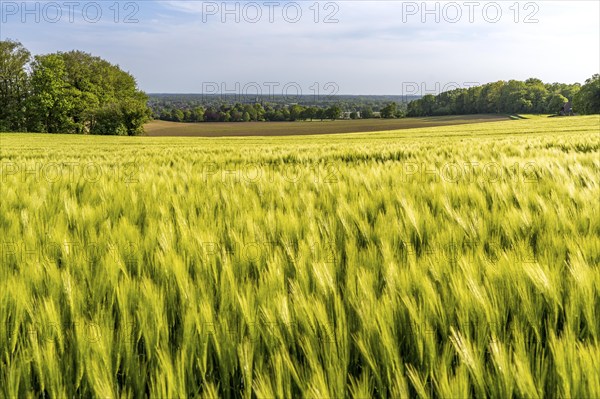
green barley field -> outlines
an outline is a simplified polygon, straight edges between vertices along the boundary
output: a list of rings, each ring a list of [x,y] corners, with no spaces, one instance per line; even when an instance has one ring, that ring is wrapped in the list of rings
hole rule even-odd
[[[0,393],[0,397],[185,398],[189,397],[276,398],[485,398],[599,398],[600,390],[600,117],[540,118],[385,132],[295,137],[181,138],[1,134]]]

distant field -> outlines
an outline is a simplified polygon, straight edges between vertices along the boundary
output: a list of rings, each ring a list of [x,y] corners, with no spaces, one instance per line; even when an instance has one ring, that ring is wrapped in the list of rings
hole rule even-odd
[[[0,264],[0,396],[4,398],[422,398],[600,398],[600,153],[599,116],[563,118],[536,118],[479,124],[351,134],[283,137],[130,137],[36,134],[0,134],[0,234],[3,249]],[[332,127],[345,122],[305,124]],[[268,130],[272,123],[255,124]]]
[[[332,134],[360,132],[368,132],[455,125],[505,120],[510,119],[503,115],[464,115],[460,116],[425,117],[421,118],[351,120],[325,121],[289,122],[276,122],[218,123],[179,123],[155,120],[145,125],[147,136],[187,136],[210,137],[243,136],[278,136],[301,135]]]

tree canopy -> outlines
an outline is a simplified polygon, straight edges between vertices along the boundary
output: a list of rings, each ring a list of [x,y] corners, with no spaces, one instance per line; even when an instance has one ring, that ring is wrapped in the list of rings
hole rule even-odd
[[[583,114],[596,114],[600,113],[600,74],[595,74],[585,82],[581,89],[575,96],[573,105],[576,111]]]
[[[31,55],[20,43],[8,40],[6,41],[0,41],[0,131],[11,131],[24,130],[25,126],[25,101],[27,96],[28,86],[28,76],[26,68],[30,61]]]
[[[0,130],[45,132],[50,133],[82,133],[116,135],[137,135],[143,133],[143,125],[151,115],[146,94],[139,90],[133,76],[114,65],[102,59],[80,51],[62,52],[35,56],[32,61],[30,54],[20,43],[12,41],[0,41]]]
[[[417,100],[411,101],[407,107],[407,116],[424,116],[493,113],[540,113],[556,114],[567,102],[572,101],[574,112],[582,114],[600,113],[600,75],[595,75],[582,86],[578,83],[570,84],[556,83],[546,84],[534,77],[523,81],[512,80],[495,82],[469,88],[461,88],[441,93],[437,96],[427,95]]]

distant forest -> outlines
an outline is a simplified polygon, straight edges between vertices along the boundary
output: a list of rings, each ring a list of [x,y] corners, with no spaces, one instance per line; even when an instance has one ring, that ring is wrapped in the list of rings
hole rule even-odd
[[[257,97],[241,101],[238,95],[168,94],[150,94],[149,104],[155,119],[179,122],[237,122],[260,121],[291,121],[304,120],[392,118],[495,113],[504,114],[532,113],[537,114],[559,114],[567,109],[577,114],[591,114],[600,113],[600,75],[596,74],[584,84],[545,83],[533,77],[525,81],[499,81],[469,88],[460,88],[434,95],[416,96],[336,96],[316,99],[312,96],[303,96],[292,99],[282,96]]]
[[[493,113],[516,114],[520,113],[531,114],[557,114],[564,110],[565,104],[570,103],[573,113],[584,114],[593,114],[600,113],[600,75],[595,74],[582,86],[578,83],[573,84],[553,83],[543,83],[540,79],[533,78],[523,81],[512,80],[495,82],[466,89],[457,89],[442,93],[436,96],[428,95],[410,102],[407,107],[406,116],[462,115],[461,114]]]
[[[371,95],[345,95],[323,96],[305,95],[301,96],[267,95],[257,96],[230,94],[149,94],[149,103],[155,119],[179,122],[220,122],[269,121],[321,120],[330,119],[351,119],[381,117],[382,112],[387,117],[405,117],[406,106],[409,102],[422,96],[385,95],[381,96]]]

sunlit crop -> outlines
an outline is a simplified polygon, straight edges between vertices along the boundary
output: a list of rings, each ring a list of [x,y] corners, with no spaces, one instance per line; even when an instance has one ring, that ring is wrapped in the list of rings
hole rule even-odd
[[[562,118],[544,118],[391,132],[278,138],[170,138],[11,134],[1,136],[0,397],[221,397],[394,398],[539,397],[600,398],[600,121],[598,116]]]

